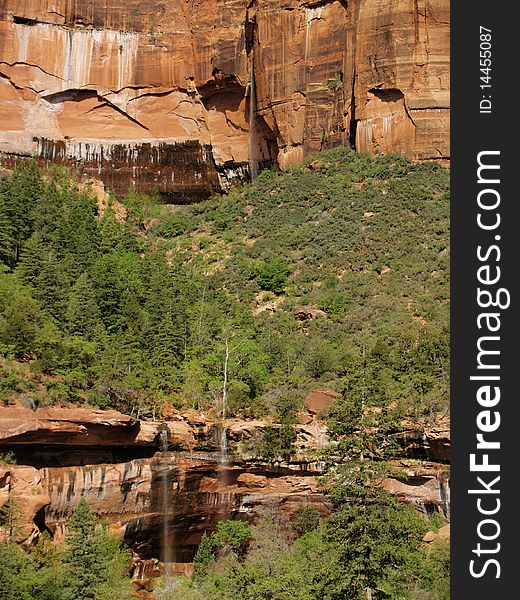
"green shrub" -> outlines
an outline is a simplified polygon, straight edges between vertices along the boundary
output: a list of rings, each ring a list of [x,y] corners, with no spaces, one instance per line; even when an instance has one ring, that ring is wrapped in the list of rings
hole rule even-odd
[[[300,506],[297,510],[292,520],[292,526],[297,535],[301,536],[305,534],[316,530],[320,523],[320,518],[319,514],[315,508],[311,506]]]
[[[254,273],[258,279],[261,289],[274,292],[276,294],[281,294],[287,284],[289,272],[289,268],[287,262],[283,259],[278,257],[259,266]]]

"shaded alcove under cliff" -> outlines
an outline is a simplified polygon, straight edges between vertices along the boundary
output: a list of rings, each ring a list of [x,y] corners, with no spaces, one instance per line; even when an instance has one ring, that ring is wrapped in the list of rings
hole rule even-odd
[[[324,517],[330,510],[329,502],[317,489],[316,479],[317,471],[290,466],[286,467],[235,460],[223,462],[218,452],[185,452],[161,451],[148,458],[139,458],[120,463],[106,463],[69,466],[45,466],[34,472],[18,465],[14,470],[23,470],[38,489],[40,504],[32,519],[40,532],[48,531],[59,541],[66,536],[71,515],[82,497],[86,500],[100,520],[106,520],[113,529],[141,559],[155,558],[169,562],[191,562],[204,531],[214,531],[219,521],[231,519],[243,519],[254,523],[267,511],[279,513],[290,520],[301,505],[312,506]]]
[[[16,464],[32,466],[38,469],[58,467],[79,467],[83,466],[119,464],[138,459],[151,458],[156,454],[157,448],[153,446],[90,446],[56,445],[48,444],[29,443],[13,446],[0,446],[0,454],[7,453],[13,454]]]

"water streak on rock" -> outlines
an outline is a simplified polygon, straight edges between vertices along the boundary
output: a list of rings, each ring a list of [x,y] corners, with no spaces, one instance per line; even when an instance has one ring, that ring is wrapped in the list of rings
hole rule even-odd
[[[218,474],[218,484],[220,500],[219,503],[219,520],[225,520],[229,512],[229,471],[231,467],[231,463],[228,449],[227,432],[227,427],[222,426],[217,428],[217,441],[219,450],[218,455],[218,461],[219,465]]]
[[[254,52],[252,49],[251,68],[251,81],[249,87],[249,167],[251,182],[258,176],[258,157],[256,156],[259,145],[259,143],[256,120],[256,110],[257,106],[256,97],[256,87],[254,71]]]
[[[159,434],[159,446],[161,453],[162,468],[161,483],[162,528],[161,537],[161,559],[163,563],[170,563],[174,562],[174,545],[169,526],[169,520],[172,510],[171,504],[172,496],[171,492],[172,488],[172,484],[169,480],[169,470],[168,434],[167,430],[161,430]]]

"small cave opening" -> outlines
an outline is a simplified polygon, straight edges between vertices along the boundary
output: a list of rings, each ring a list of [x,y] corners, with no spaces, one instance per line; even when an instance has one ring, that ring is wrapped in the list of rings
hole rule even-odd
[[[404,99],[404,95],[402,91],[398,89],[394,88],[383,89],[381,88],[372,88],[367,91],[383,102],[388,103],[393,102],[397,102]]]
[[[48,533],[52,538],[52,531],[47,527],[45,518],[46,506],[42,506],[36,513],[33,520],[34,523],[41,533]]]
[[[277,133],[271,129],[262,114],[256,113],[255,121],[257,132],[257,138],[261,151],[262,157],[258,162],[258,171],[265,169],[279,170],[278,159],[279,150]]]
[[[43,99],[52,104],[59,104],[67,101],[78,102],[93,98],[97,98],[99,101],[103,101],[102,99],[95,90],[84,90],[71,88],[66,90],[45,95],[42,96]]]
[[[202,103],[207,110],[216,110],[220,112],[233,111],[237,110],[244,97],[246,88],[238,79],[235,75],[227,75],[219,69],[214,68],[212,73],[213,79],[208,81],[199,87],[198,90]]]
[[[18,25],[32,26],[36,26],[39,22],[35,19],[28,18],[17,15],[13,15],[12,20],[12,22]]]

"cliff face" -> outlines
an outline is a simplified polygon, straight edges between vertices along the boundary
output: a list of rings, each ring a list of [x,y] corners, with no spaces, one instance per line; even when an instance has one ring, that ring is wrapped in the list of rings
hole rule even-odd
[[[121,535],[140,557],[147,558],[155,557],[181,563],[191,561],[204,530],[215,530],[217,521],[232,518],[255,520],[270,506],[277,507],[290,518],[299,506],[308,504],[316,507],[322,515],[328,514],[328,504],[317,490],[316,473],[283,469],[273,472],[265,468],[237,463],[222,464],[212,456],[201,454],[188,455],[169,453],[157,453],[152,459],[133,459],[125,463],[89,465],[78,467],[51,467],[38,470],[50,500],[45,509],[45,525],[59,541],[65,534],[71,514],[81,497],[85,498],[99,517],[108,519],[113,530]],[[164,531],[167,531],[168,549],[164,548]]]
[[[0,139],[1,163],[10,167],[19,155],[36,155],[43,161],[58,161],[79,166],[86,176],[98,176],[111,188],[122,193],[132,185],[144,191],[158,190],[173,201],[193,201],[225,188],[235,180],[245,179],[261,165],[285,165],[317,150],[348,142],[362,151],[396,151],[418,160],[448,158],[449,92],[449,4],[447,0],[385,2],[381,0],[249,0],[115,0],[84,2],[65,0],[1,0],[0,5]]]
[[[269,0],[257,0],[248,16],[255,21],[254,49],[255,73],[258,90],[258,114],[266,119],[272,130],[277,132],[278,160],[282,166],[291,161],[299,161],[307,154],[342,143],[349,143],[360,151],[399,152],[415,160],[448,158],[449,154],[449,3],[441,0],[431,2],[399,0],[390,3],[384,0],[366,0],[318,2],[285,1],[277,11]]]
[[[28,544],[48,529],[58,541],[66,534],[69,520],[81,497],[85,497],[97,515],[108,520],[112,530],[123,537],[141,559],[156,557],[169,562],[190,562],[204,530],[214,530],[218,521],[233,518],[255,521],[266,511],[277,510],[291,519],[300,506],[313,506],[323,517],[330,509],[329,500],[319,491],[317,478],[320,474],[320,464],[315,462],[316,451],[327,443],[326,432],[317,421],[297,427],[296,455],[291,462],[272,465],[255,459],[252,449],[266,424],[260,421],[231,420],[215,423],[193,414],[178,414],[168,422],[142,422],[114,411],[51,408],[34,411],[20,408],[0,408],[0,453],[10,452],[16,456],[17,464],[0,464],[0,507],[11,494],[19,502],[24,514],[24,537]],[[449,444],[449,428],[440,428],[431,433],[407,431],[402,451],[413,456],[396,462],[394,466],[403,475],[390,477],[382,482],[383,487],[404,501],[412,503],[425,512],[437,510],[449,516],[449,469],[443,461]]]
[[[11,493],[20,504],[24,514],[24,537],[29,542],[48,529],[56,540],[63,539],[72,513],[83,496],[99,517],[107,519],[113,531],[120,534],[142,559],[158,557],[169,562],[186,562],[191,560],[204,530],[214,530],[219,519],[240,518],[254,521],[266,510],[276,509],[291,518],[300,505],[313,505],[322,516],[329,512],[329,502],[317,489],[318,466],[303,457],[305,452],[319,447],[325,440],[324,429],[316,424],[298,426],[298,457],[294,462],[274,465],[248,459],[255,441],[267,424],[260,421],[246,422],[231,420],[219,424],[188,415],[168,422],[142,422],[114,411],[99,411],[84,409],[40,409],[36,411],[12,407],[0,408],[0,450],[15,453],[17,465],[0,464],[0,507]]]
[[[156,188],[176,199],[196,199],[220,188],[226,181],[242,175],[248,158],[245,88],[247,77],[247,60],[244,35],[244,7],[241,1],[208,2],[117,0],[102,2],[7,0],[2,3],[0,34],[3,116],[7,131],[2,134],[2,151],[34,154],[44,159],[79,163],[89,175],[98,175],[112,188],[122,192],[132,184],[148,192]]]

